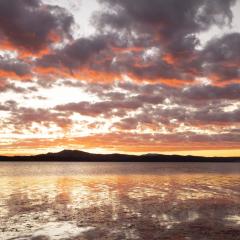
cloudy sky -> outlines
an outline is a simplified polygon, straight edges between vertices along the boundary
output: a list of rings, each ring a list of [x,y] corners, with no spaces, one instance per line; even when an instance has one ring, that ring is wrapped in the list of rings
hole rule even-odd
[[[124,152],[133,153],[156,152],[214,156],[227,156],[240,155],[240,0],[67,0],[0,0],[0,154],[10,155],[17,154],[34,154],[65,149],[79,149],[91,152]]]

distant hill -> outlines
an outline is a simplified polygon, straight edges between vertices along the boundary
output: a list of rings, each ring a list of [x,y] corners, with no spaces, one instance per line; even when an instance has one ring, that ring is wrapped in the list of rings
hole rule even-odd
[[[31,156],[0,156],[0,161],[70,161],[89,162],[87,161],[96,162],[240,162],[240,157],[208,157],[188,156],[172,155],[150,154],[138,155],[116,154],[94,154],[82,151],[74,150],[64,150],[57,153],[50,153]]]

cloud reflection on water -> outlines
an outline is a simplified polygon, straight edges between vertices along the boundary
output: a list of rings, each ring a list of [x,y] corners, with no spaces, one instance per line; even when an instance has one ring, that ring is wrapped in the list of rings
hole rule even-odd
[[[63,228],[71,225],[78,229],[92,227],[90,230],[76,235],[63,235],[61,239],[164,239],[168,240],[185,239],[195,239],[234,240],[240,239],[240,210],[239,206],[240,198],[240,176],[236,174],[188,173],[182,174],[178,173],[169,175],[153,174],[132,174],[123,175],[117,174],[38,176],[10,176],[1,177],[0,186],[0,223],[0,239],[34,239],[34,234],[44,227],[48,228],[49,224],[55,224]],[[76,233],[78,230],[73,227],[72,231]],[[56,228],[56,231],[62,231]]]

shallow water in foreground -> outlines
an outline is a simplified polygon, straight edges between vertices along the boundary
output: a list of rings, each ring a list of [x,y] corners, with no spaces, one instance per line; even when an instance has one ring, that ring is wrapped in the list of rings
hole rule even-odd
[[[14,239],[23,240],[56,240],[107,239],[112,240],[133,239],[194,240],[240,240],[240,163],[234,163],[102,163],[0,163],[0,240]]]

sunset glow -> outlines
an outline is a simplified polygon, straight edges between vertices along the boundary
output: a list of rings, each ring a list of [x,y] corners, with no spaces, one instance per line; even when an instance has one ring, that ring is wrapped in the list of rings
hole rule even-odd
[[[165,1],[154,0],[150,1],[142,0],[135,1],[119,0],[29,0],[0,0],[0,155],[32,155],[49,152],[56,152],[65,149],[75,149],[98,153],[110,153],[114,152],[135,154],[154,153],[207,156],[240,156],[240,0],[198,1],[187,0],[183,1],[173,0],[170,5]]]

